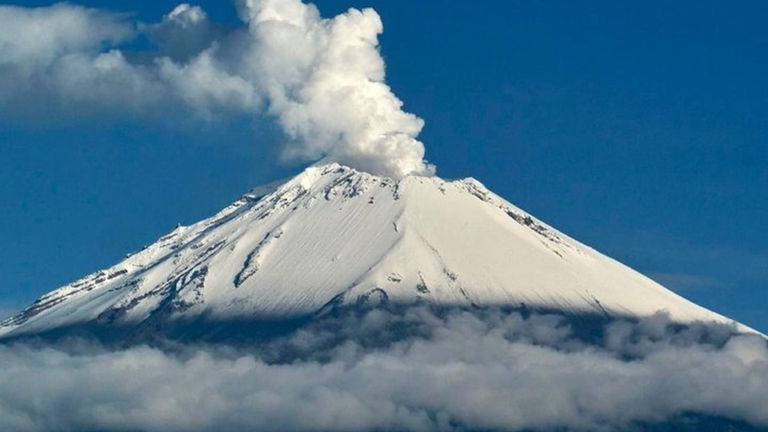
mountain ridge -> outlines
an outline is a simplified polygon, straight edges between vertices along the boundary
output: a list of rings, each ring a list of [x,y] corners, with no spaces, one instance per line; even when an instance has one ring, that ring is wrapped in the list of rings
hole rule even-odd
[[[44,295],[24,311],[0,323],[0,337],[34,333],[90,322],[106,325],[134,325],[155,317],[174,320],[207,316],[215,320],[292,318],[311,315],[335,306],[373,305],[379,303],[410,304],[421,302],[442,306],[505,306],[561,310],[565,313],[641,317],[664,311],[681,324],[695,321],[734,322],[692,303],[637,272],[554,229],[500,197],[473,178],[449,181],[434,177],[407,176],[399,180],[373,175],[333,163],[312,166],[284,183],[255,188],[213,216],[190,226],[181,226],[121,262]],[[742,332],[752,329],[734,323]]]

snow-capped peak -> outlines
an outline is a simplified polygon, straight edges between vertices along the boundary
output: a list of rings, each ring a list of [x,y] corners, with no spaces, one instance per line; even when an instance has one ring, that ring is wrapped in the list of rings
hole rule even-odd
[[[558,310],[569,313],[639,317],[665,310],[677,322],[706,321],[731,322],[726,318],[695,305],[627,267],[562,234],[489,191],[476,179],[446,181],[436,177],[408,176],[398,180],[372,175],[339,164],[314,165],[286,182],[255,189],[210,218],[188,227],[181,226],[114,266],[86,277],[43,296],[26,310],[0,324],[0,336],[33,333],[77,324],[130,325],[152,319],[278,319],[316,314],[333,307],[384,302],[403,304],[422,302],[441,305],[479,306],[492,305]]]

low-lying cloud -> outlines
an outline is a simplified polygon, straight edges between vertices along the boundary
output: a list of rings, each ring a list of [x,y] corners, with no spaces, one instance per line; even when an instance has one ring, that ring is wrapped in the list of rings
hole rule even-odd
[[[94,115],[126,115],[168,120],[173,114],[207,120],[236,115],[269,115],[275,118],[288,138],[284,154],[289,159],[312,161],[324,158],[375,173],[397,177],[409,174],[432,174],[435,169],[424,161],[424,145],[416,139],[423,126],[423,120],[402,110],[402,104],[385,82],[385,65],[378,49],[378,36],[384,28],[374,9],[352,10],[332,18],[322,18],[316,6],[296,0],[241,0],[237,4],[243,26],[231,28],[211,22],[205,11],[195,5],[181,4],[156,23],[138,23],[126,15],[65,4],[34,8],[0,5],[0,114],[39,119]],[[136,48],[148,40],[150,48]]]
[[[326,319],[260,345],[236,348],[224,346],[186,346],[169,351],[143,346],[113,351],[100,346],[74,341],[56,347],[25,344],[0,346],[0,424],[13,431],[135,430],[152,431],[355,431],[378,430],[434,431],[457,430],[618,430],[639,423],[654,424],[685,413],[724,417],[762,427],[768,427],[768,349],[760,336],[732,335],[730,328],[698,326],[678,328],[662,315],[637,323],[615,322],[606,325],[592,342],[576,336],[563,317],[552,315],[523,315],[497,311],[436,313],[422,307],[394,313],[378,310],[352,317]]]

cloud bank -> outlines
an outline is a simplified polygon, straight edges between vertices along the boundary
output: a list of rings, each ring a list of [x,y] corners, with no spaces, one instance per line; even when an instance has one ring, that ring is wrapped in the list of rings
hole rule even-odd
[[[731,336],[729,328],[674,328],[662,314],[639,323],[615,322],[604,326],[599,342],[587,343],[576,337],[562,317],[551,315],[524,316],[496,311],[436,313],[422,307],[396,313],[374,310],[359,316],[327,320],[306,326],[286,336],[249,349],[220,346],[183,347],[170,352],[144,346],[115,351],[77,341],[58,348],[20,344],[0,347],[0,424],[14,431],[133,430],[158,431],[355,431],[378,430],[439,431],[454,430],[621,430],[634,424],[662,422],[680,413],[696,413],[745,421],[757,427],[768,427],[768,352],[764,339],[754,336]]]
[[[378,36],[384,28],[374,9],[352,10],[332,18],[322,18],[316,6],[296,0],[241,0],[237,6],[244,25],[231,29],[211,22],[203,9],[182,3],[157,23],[137,23],[125,15],[65,4],[36,8],[0,6],[0,112],[8,116],[43,118],[93,114],[126,115],[167,118],[171,112],[209,120],[222,116],[267,114],[275,118],[289,138],[284,157],[305,161],[328,159],[371,172],[396,177],[412,174],[429,175],[435,170],[424,161],[424,145],[416,139],[423,126],[423,120],[402,110],[402,104],[385,82],[385,65],[378,48]],[[136,48],[145,39],[151,48]]]

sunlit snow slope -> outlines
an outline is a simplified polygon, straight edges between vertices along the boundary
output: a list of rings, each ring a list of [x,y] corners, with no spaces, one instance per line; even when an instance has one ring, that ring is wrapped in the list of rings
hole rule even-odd
[[[153,316],[171,320],[204,316],[213,319],[277,319],[312,314],[334,306],[379,303],[409,303],[421,301],[444,305],[503,305],[561,310],[565,312],[637,317],[665,310],[678,322],[705,320],[726,322],[730,320],[687,301],[644,276],[549,227],[486,189],[475,179],[447,181],[434,177],[407,177],[399,181],[359,172],[347,167],[334,164],[312,167],[280,186],[253,191],[209,219],[188,227],[181,227],[113,267],[100,271],[43,296],[26,310],[0,324],[0,335],[28,334],[81,323],[133,325]]]

